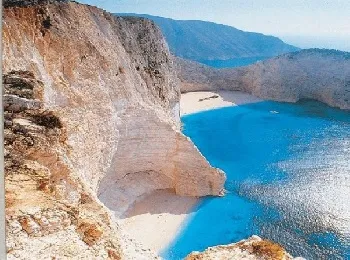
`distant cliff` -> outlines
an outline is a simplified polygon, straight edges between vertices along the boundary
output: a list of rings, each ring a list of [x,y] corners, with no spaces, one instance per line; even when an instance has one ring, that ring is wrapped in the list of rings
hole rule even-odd
[[[346,109],[350,109],[350,53],[333,50],[317,49],[309,49],[282,55],[250,66],[234,69],[214,69],[194,62],[181,59],[177,59],[179,75],[181,82],[181,92],[208,90],[239,90],[250,93],[258,97],[278,101],[295,102],[301,99],[311,99],[323,102],[331,106]]]
[[[173,61],[159,29],[149,20],[138,18],[119,18],[95,7],[69,2],[42,1],[38,0],[18,1],[7,0],[3,12],[3,56],[5,119],[5,136],[7,244],[9,259],[49,259],[53,258],[86,259],[139,259],[143,257],[154,259],[153,254],[139,249],[134,244],[123,237],[113,218],[122,214],[136,201],[144,195],[156,190],[167,189],[179,195],[195,196],[220,195],[226,178],[220,170],[212,168],[189,139],[180,132],[179,109],[180,89]]]
[[[154,21],[161,29],[169,45],[171,52],[175,55],[179,57],[196,61],[213,60],[226,60],[238,58],[251,58],[276,56],[280,54],[298,50],[298,48],[285,43],[277,37],[269,36],[258,33],[246,32],[233,27],[209,22],[190,20],[176,20],[155,16],[140,14],[117,14],[124,16],[133,16],[144,17]]]

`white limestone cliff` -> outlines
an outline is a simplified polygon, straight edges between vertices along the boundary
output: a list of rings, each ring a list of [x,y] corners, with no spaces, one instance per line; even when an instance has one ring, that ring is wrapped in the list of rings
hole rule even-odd
[[[258,97],[271,100],[287,102],[295,102],[301,99],[313,99],[341,109],[350,109],[350,53],[333,50],[311,49],[286,54],[245,67],[230,69],[216,69],[197,63],[181,59],[177,59],[177,66],[181,83],[181,92],[200,91],[231,90],[238,90],[246,92]]]
[[[72,2],[52,2],[48,3],[3,8],[3,71],[7,76],[8,92],[6,96],[7,129],[5,135],[9,142],[5,146],[7,155],[6,188],[9,257],[23,259],[29,251],[36,260],[62,256],[100,259],[139,258],[143,253],[137,253],[137,247],[130,249],[113,222],[113,218],[123,214],[134,202],[153,191],[164,189],[171,190],[178,195],[195,196],[220,195],[225,181],[225,174],[218,169],[212,168],[191,141],[180,132],[179,109],[180,92],[174,65],[166,44],[158,28],[151,22],[145,19],[119,18],[97,8]],[[53,218],[57,219],[55,227],[50,227]],[[76,246],[69,248],[72,240]],[[31,180],[22,182],[20,178]],[[150,252],[147,259],[153,257]]]

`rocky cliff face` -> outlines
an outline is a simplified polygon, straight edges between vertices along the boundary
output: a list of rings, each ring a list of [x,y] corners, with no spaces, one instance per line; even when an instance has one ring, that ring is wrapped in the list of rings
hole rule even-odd
[[[181,87],[182,92],[206,90],[241,90],[262,98],[278,101],[295,102],[301,99],[312,99],[323,102],[331,106],[346,109],[350,109],[350,54],[345,52],[330,50],[311,49],[287,54],[246,67],[234,69],[223,69],[219,70],[181,59],[177,59],[179,74],[182,82]]]
[[[6,195],[8,222],[8,248],[10,257],[25,258],[30,250],[36,259],[46,259],[52,256],[91,258],[130,258],[139,256],[136,249],[121,249],[124,240],[118,237],[118,227],[113,224],[112,218],[124,213],[130,205],[146,194],[158,189],[170,189],[179,195],[195,196],[220,195],[225,179],[223,172],[211,167],[189,139],[180,133],[179,108],[179,90],[173,62],[161,33],[152,22],[142,19],[118,18],[97,8],[70,2],[50,2],[39,4],[35,3],[25,7],[14,4],[4,9],[3,18],[3,71],[7,76],[3,79],[8,86],[4,97],[7,116],[7,128],[5,135],[9,140],[6,146]],[[71,249],[72,240],[76,245]]]
[[[68,0],[4,0],[2,1],[3,7],[9,7],[22,6],[20,7],[28,6],[39,5],[43,5],[51,3],[60,2],[68,2]]]
[[[66,142],[67,138],[66,132],[60,119],[54,112],[44,108],[42,100],[44,85],[34,77],[33,73],[25,71],[19,71],[5,74],[3,79],[4,87],[5,147],[6,223],[8,259],[50,259],[57,256],[88,258],[107,258],[116,259],[123,255],[120,246],[122,238],[112,234],[120,234],[118,227],[112,223],[110,214],[76,173],[73,168],[68,157],[69,149]]]

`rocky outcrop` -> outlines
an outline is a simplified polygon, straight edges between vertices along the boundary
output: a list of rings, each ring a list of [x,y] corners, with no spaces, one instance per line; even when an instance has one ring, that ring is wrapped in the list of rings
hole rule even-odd
[[[212,168],[189,139],[180,133],[179,104],[180,93],[173,63],[165,42],[156,26],[148,20],[116,17],[97,8],[72,2],[49,2],[37,5],[6,7],[3,14],[3,65],[5,89],[6,131],[6,193],[9,258],[26,258],[29,251],[34,259],[46,259],[53,257],[81,258],[85,259],[152,258],[153,254],[145,252],[139,253],[137,247],[126,243],[113,221],[114,216],[122,215],[131,204],[152,191],[162,189],[170,189],[178,195],[195,196],[220,195],[226,177],[220,170]]]
[[[303,260],[303,258],[294,258],[290,255],[279,245],[267,240],[263,240],[256,236],[254,236],[246,240],[243,240],[237,243],[224,246],[211,247],[201,253],[197,252],[192,253],[186,257],[186,260],[208,260],[217,259],[224,260],[239,259],[262,260]]]
[[[60,2],[66,2],[69,0],[3,0],[2,3],[4,7],[9,7],[20,6],[24,7],[25,6],[39,5],[43,5],[51,3]]]
[[[42,82],[35,79],[33,73],[25,71],[14,71],[4,75],[4,81],[5,155],[5,161],[6,223],[8,259],[27,259],[30,251],[30,259],[49,259],[59,256],[73,258],[78,255],[82,258],[107,258],[110,251],[119,257],[123,256],[120,246],[120,237],[112,235],[121,233],[113,222],[109,213],[103,205],[99,203],[96,196],[88,189],[76,173],[69,162],[66,130],[58,116],[52,111],[45,109],[42,101],[44,86]]]
[[[327,104],[334,107],[338,107],[344,109],[350,109],[350,53],[331,50],[311,49],[287,54],[246,67],[234,69],[215,69],[193,62],[181,59],[177,59],[179,75],[181,82],[181,92],[212,90],[238,90],[250,93],[258,97],[278,101],[295,102],[301,99],[313,99]]]

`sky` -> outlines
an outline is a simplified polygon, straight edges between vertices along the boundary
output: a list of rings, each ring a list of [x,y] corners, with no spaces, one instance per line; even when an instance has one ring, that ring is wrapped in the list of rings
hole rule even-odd
[[[114,13],[136,13],[156,15],[181,20],[198,20],[209,21],[229,25],[245,31],[258,32],[270,35],[278,36],[288,43],[304,48],[316,47],[321,48],[331,48],[350,51],[350,0],[78,0],[81,2],[97,6]]]

